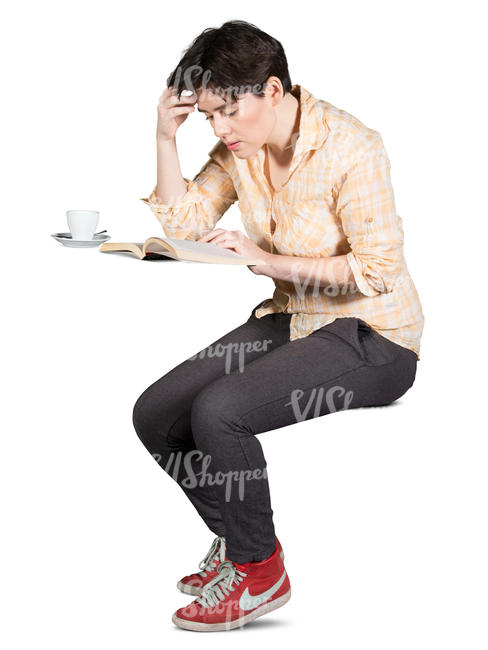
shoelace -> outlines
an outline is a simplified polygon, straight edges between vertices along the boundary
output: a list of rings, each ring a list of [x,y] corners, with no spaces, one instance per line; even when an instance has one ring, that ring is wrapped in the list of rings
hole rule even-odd
[[[217,559],[221,562],[225,561],[226,548],[225,537],[221,536],[217,536],[212,543],[212,544],[204,559],[199,564],[200,571],[199,574],[203,577],[207,576],[207,571],[214,570]]]
[[[225,600],[228,595],[235,590],[235,585],[239,585],[247,574],[241,571],[229,560],[221,563],[217,569],[218,575],[210,581],[203,590],[201,595],[195,600],[204,607],[212,607],[216,605],[221,601]]]

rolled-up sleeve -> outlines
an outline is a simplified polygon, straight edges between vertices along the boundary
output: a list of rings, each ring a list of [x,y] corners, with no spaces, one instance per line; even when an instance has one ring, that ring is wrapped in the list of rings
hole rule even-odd
[[[160,202],[156,195],[156,186],[148,197],[139,199],[148,205],[154,213],[161,225],[166,236],[172,238],[196,240],[213,229],[226,210],[238,199],[231,176],[222,165],[212,154],[218,150],[216,146],[209,154],[209,158],[192,180],[184,178],[187,184],[187,190],[179,202],[173,205],[167,205]]]
[[[394,288],[404,264],[403,246],[404,236],[401,217],[396,214],[394,195],[390,177],[390,164],[381,137],[375,145],[360,155],[357,161],[342,177],[337,186],[337,196],[336,213],[339,217],[351,250],[346,255],[359,291],[364,295],[371,296],[391,292]]]

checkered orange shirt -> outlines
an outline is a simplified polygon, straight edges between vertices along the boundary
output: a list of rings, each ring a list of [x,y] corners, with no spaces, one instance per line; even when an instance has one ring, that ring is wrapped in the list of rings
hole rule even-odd
[[[262,249],[277,254],[313,258],[346,255],[357,286],[335,290],[294,281],[274,279],[275,291],[255,312],[257,318],[273,312],[291,313],[290,340],[304,337],[339,317],[359,317],[381,335],[415,352],[420,361],[420,343],[424,322],[421,304],[404,259],[402,219],[396,212],[390,176],[390,164],[380,133],[367,127],[355,117],[325,101],[316,98],[302,86],[295,84],[291,90],[300,103],[299,133],[292,143],[295,147],[287,181],[276,193],[269,184],[264,172],[265,153],[263,148],[247,159],[238,159],[220,139],[208,154],[209,158],[192,180],[186,178],[187,192],[175,206],[164,205],[157,199],[155,187],[148,198],[141,199],[153,210],[167,237],[195,240],[212,230],[226,210],[237,200],[246,234]],[[271,219],[276,223],[275,230],[271,231]]]

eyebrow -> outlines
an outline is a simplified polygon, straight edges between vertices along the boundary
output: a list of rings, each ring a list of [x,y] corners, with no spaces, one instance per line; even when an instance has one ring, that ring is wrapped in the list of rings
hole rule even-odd
[[[237,100],[233,100],[228,103],[225,103],[221,105],[214,109],[213,113],[214,112],[221,110],[227,107],[229,103],[230,105],[237,103]],[[198,108],[196,109],[200,112],[207,113],[209,112],[202,109]]]

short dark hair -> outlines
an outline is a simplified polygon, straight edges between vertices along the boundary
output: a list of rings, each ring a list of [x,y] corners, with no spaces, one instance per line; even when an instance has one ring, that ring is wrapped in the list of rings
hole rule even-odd
[[[254,25],[242,20],[231,20],[224,23],[218,28],[208,28],[198,35],[184,53],[178,64],[167,80],[167,87],[172,86],[176,94],[180,97],[183,90],[199,91],[205,88],[228,98],[236,99],[238,95],[248,92],[263,97],[267,79],[271,76],[277,76],[282,84],[284,93],[290,92],[292,88],[285,52],[280,42]]]

